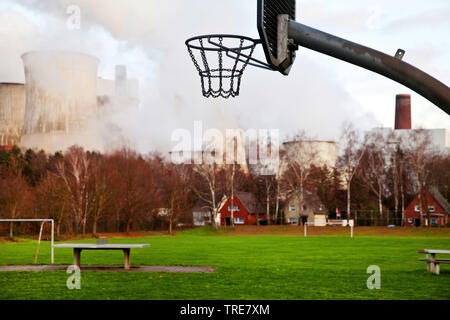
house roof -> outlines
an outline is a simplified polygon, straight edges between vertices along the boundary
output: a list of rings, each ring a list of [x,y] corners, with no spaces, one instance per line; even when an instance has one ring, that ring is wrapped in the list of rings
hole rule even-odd
[[[306,206],[312,209],[314,213],[327,213],[326,209],[324,205],[320,199],[315,193],[305,190],[303,193],[304,201]],[[287,202],[286,201],[286,206],[288,206],[292,200],[297,199],[299,199],[300,195],[300,192],[297,192],[289,198]]]
[[[429,192],[433,197],[445,211],[445,212],[449,213],[450,209],[450,207],[449,203],[445,198],[439,191],[436,187],[435,188],[434,186],[429,189]]]
[[[422,193],[427,194],[433,197],[436,202],[442,207],[447,214],[449,214],[450,212],[450,207],[449,203],[446,199],[439,191],[436,187],[432,186],[428,188],[428,190],[424,188],[422,189]],[[410,203],[408,206],[412,204],[416,201],[418,201],[418,194],[416,194],[414,198]]]
[[[249,213],[265,213],[265,211],[262,205],[258,202],[253,194],[249,192],[235,192],[235,194],[240,200],[244,206],[245,206]]]
[[[242,192],[236,191],[235,195],[241,202],[245,207],[249,213],[254,214],[261,213],[265,213],[265,209],[264,208],[260,203],[256,201],[256,199],[252,193],[248,192]],[[222,202],[219,208],[220,211],[222,207],[226,202],[227,198],[225,194],[222,199]]]

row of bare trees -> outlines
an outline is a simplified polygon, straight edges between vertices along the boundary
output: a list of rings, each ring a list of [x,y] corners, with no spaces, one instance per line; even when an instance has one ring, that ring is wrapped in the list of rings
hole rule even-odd
[[[9,151],[0,150],[0,216],[4,218],[51,218],[55,220],[56,233],[82,234],[104,232],[127,232],[144,229],[166,228],[171,232],[178,223],[192,224],[192,207],[201,202],[212,214],[212,222],[215,228],[221,202],[224,195],[228,197],[238,191],[251,192],[258,203],[264,207],[270,223],[283,223],[282,207],[291,196],[299,196],[300,206],[303,207],[305,190],[316,193],[331,213],[337,208],[346,208],[347,216],[358,220],[358,212],[366,210],[378,210],[378,220],[384,219],[388,224],[392,216],[402,222],[405,206],[419,191],[433,186],[439,189],[444,197],[450,199],[450,169],[448,155],[441,154],[434,149],[426,130],[405,131],[401,136],[396,132],[372,131],[364,135],[359,134],[351,125],[345,125],[342,131],[339,155],[335,166],[330,166],[312,138],[308,137],[305,132],[298,133],[280,148],[280,160],[270,174],[261,174],[261,166],[234,163],[230,165],[211,163],[174,165],[158,154],[141,155],[129,149],[124,149],[111,154],[88,152],[77,146],[72,147],[65,152],[52,155],[28,150],[23,154],[17,147]],[[13,238],[14,226],[11,222],[8,235]],[[427,210],[428,206],[422,205],[420,210]]]
[[[421,214],[426,213],[429,219],[428,205],[423,202],[421,190],[429,190],[434,187],[438,189],[446,199],[450,199],[450,171],[448,154],[441,152],[432,142],[430,132],[422,129],[404,131],[374,130],[363,135],[359,134],[350,124],[344,127],[341,142],[341,154],[338,160],[337,166],[342,172],[342,176],[346,186],[347,198],[347,214],[357,220],[357,210],[352,215],[352,209],[361,209],[358,205],[365,201],[352,201],[352,188],[365,189],[369,199],[376,200],[379,219],[386,219],[386,223],[389,224],[391,211],[399,222],[403,223],[405,207],[417,193],[419,197]]]
[[[96,236],[100,223],[102,231],[129,231],[142,228],[145,224],[169,223],[171,231],[174,216],[181,216],[191,204],[191,194],[186,187],[186,178],[179,169],[167,163],[157,155],[150,155],[144,158],[133,151],[126,149],[107,155],[87,151],[75,146],[67,150],[64,154],[58,153],[49,157],[44,152],[36,153],[30,150],[24,155],[16,148],[9,152],[4,150],[0,151],[0,213],[2,217],[11,219],[22,218],[53,218],[55,222],[55,229],[58,236],[63,232],[73,234],[92,232]],[[159,208],[170,208],[168,218],[158,216]],[[11,222],[8,236],[13,237],[13,225]]]

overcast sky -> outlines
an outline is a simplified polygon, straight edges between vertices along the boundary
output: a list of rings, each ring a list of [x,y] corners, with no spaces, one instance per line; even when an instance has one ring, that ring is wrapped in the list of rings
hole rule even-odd
[[[172,131],[178,128],[193,130],[194,120],[204,120],[206,128],[215,127],[220,129],[231,128],[280,129],[284,135],[302,129],[319,139],[337,139],[343,122],[350,121],[362,130],[379,126],[392,127],[394,122],[395,94],[411,93],[413,127],[450,128],[450,117],[434,105],[405,87],[374,73],[307,49],[300,48],[296,62],[289,76],[248,67],[243,78],[240,97],[228,100],[206,99],[201,96],[200,81],[183,43],[190,36],[212,33],[236,33],[256,38],[256,0],[95,0],[2,0],[0,4],[0,82],[24,82],[23,67],[19,55],[30,50],[72,50],[94,55],[100,59],[99,77],[113,78],[115,64],[127,64],[129,76],[139,78],[141,87],[141,110],[117,117],[118,124],[141,152],[168,145]],[[429,73],[448,85],[450,81],[450,2],[446,0],[370,0],[341,0],[297,1],[297,21],[327,32],[393,55],[399,47],[407,51],[404,60]],[[67,29],[67,6],[75,3],[81,8],[81,30]],[[256,56],[262,58],[262,49],[258,47]]]

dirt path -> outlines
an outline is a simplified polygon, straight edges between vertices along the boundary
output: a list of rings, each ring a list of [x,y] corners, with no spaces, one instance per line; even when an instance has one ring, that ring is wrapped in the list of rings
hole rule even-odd
[[[181,273],[211,273],[216,271],[216,267],[208,267],[186,266],[132,266],[129,270],[125,270],[123,266],[81,266],[81,271],[95,271],[110,272],[115,271],[138,272],[158,272]],[[21,266],[0,266],[0,271],[45,271],[66,271],[69,266],[67,265],[23,265]]]

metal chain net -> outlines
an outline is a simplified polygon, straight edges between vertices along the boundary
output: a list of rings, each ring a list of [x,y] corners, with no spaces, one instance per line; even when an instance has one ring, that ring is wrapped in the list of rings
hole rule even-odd
[[[188,52],[201,79],[202,93],[204,97],[211,97],[216,98],[221,97],[227,99],[230,97],[235,97],[239,95],[241,80],[241,78],[249,62],[249,57],[251,57],[255,48],[255,44],[246,47],[247,51],[245,54],[247,58],[241,56],[244,52],[243,48],[245,39],[241,38],[239,39],[239,47],[229,51],[233,54],[233,58],[227,55],[227,51],[223,46],[223,37],[218,37],[219,45],[213,52],[217,52],[218,64],[218,68],[210,68],[204,45],[204,39],[210,40],[211,38],[206,37],[197,39],[199,43],[199,47],[192,48],[188,45]],[[201,62],[197,61],[195,56],[193,50],[197,50],[200,52]],[[224,52],[229,61],[232,61],[232,66],[230,62],[227,67],[224,64]],[[201,68],[200,64],[204,65]]]

